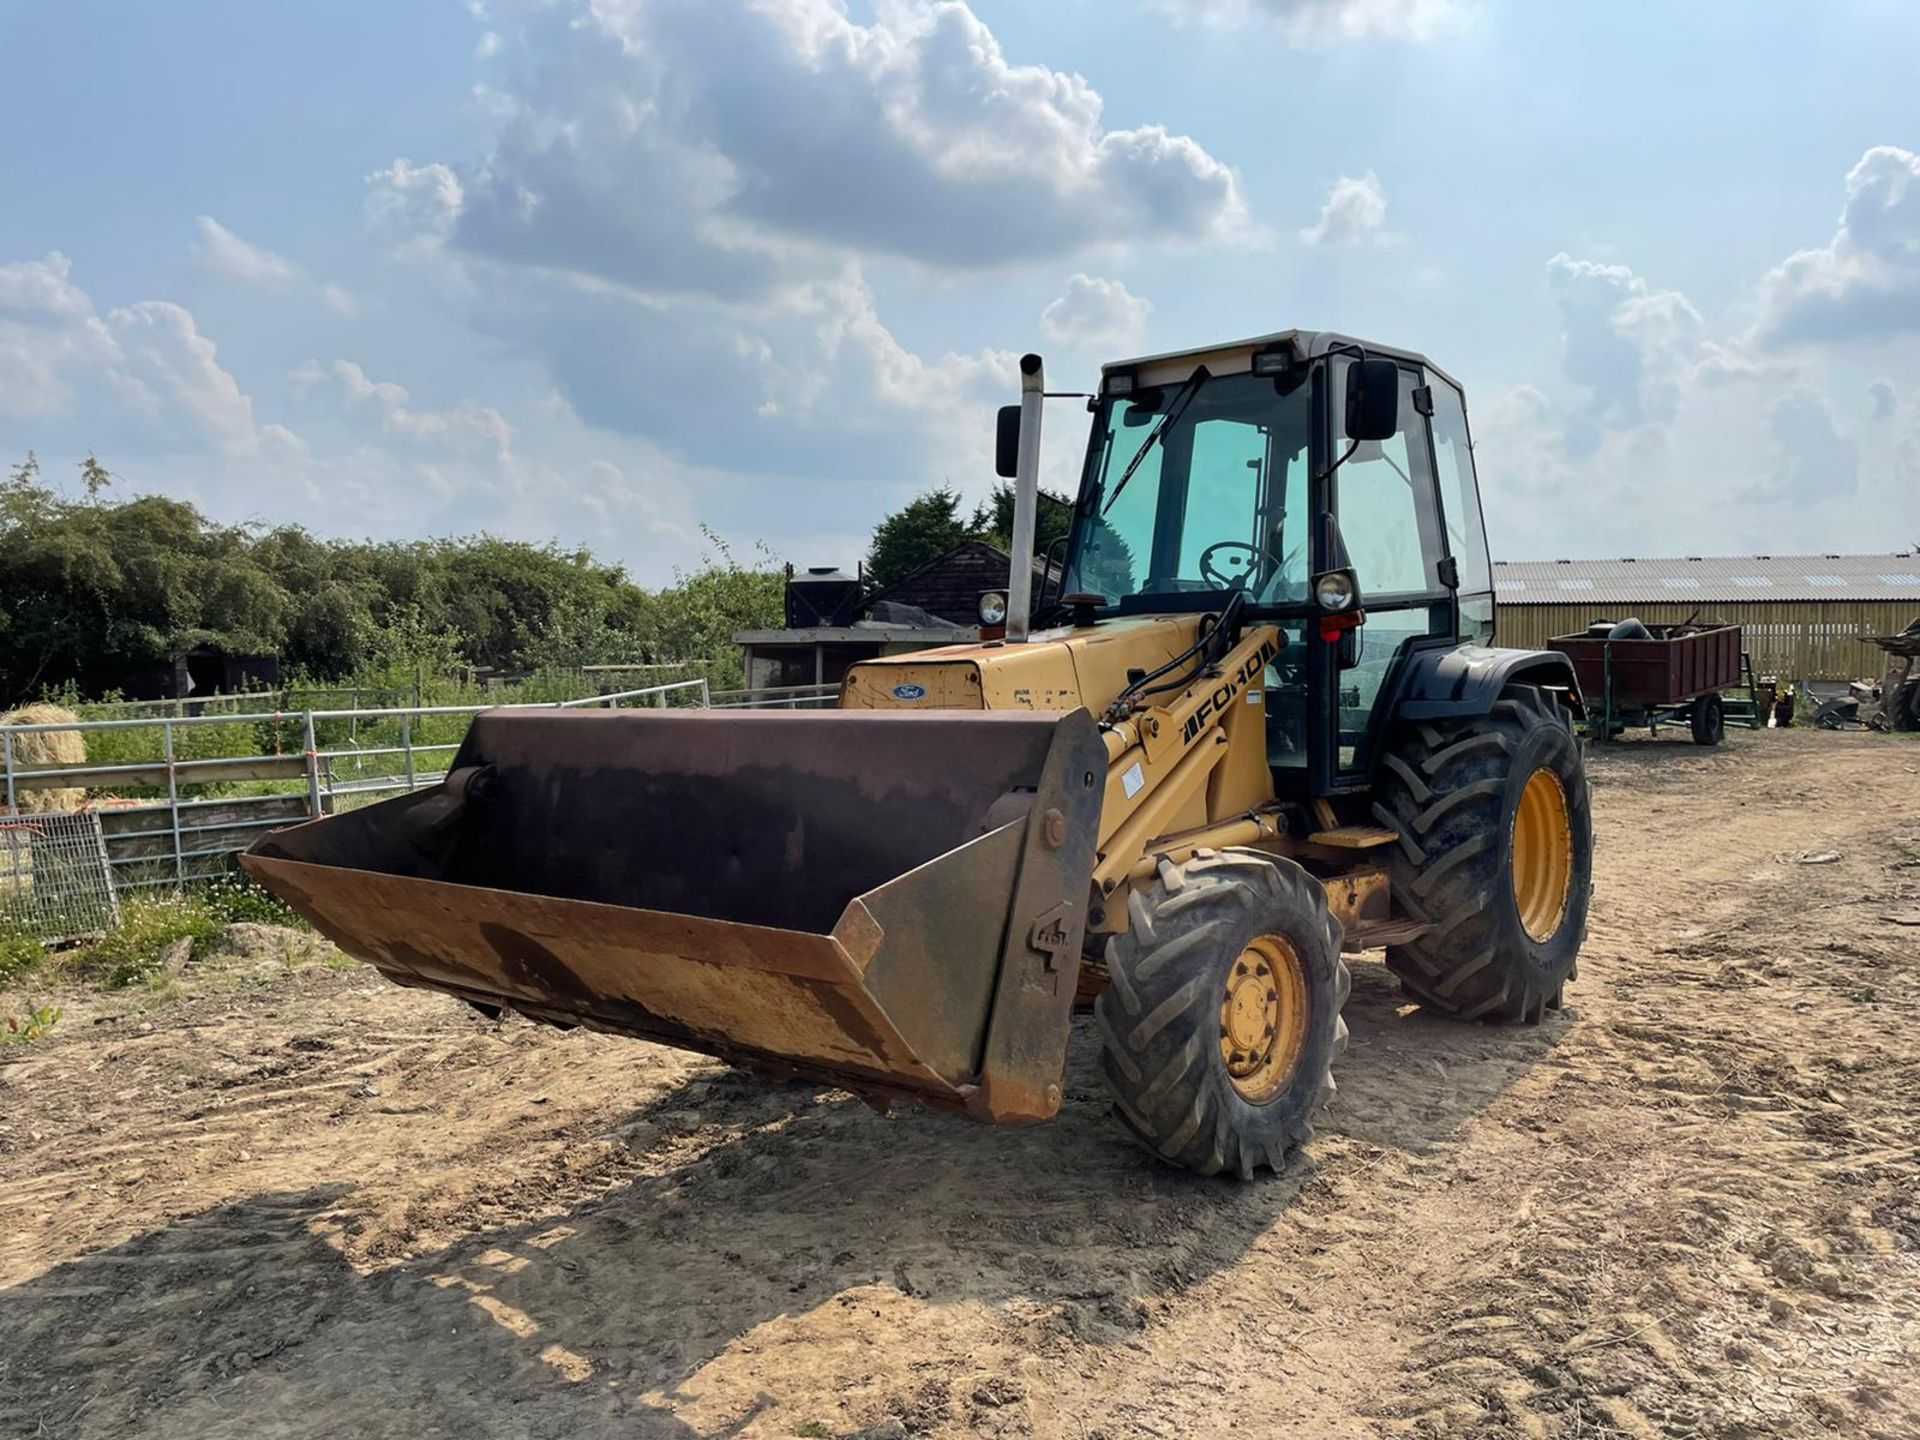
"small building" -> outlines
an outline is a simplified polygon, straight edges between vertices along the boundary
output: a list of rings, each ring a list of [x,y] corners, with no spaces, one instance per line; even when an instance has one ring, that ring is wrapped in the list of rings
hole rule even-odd
[[[1650,624],[1717,621],[1739,624],[1756,674],[1779,676],[1782,680],[1843,679],[1879,675],[1885,656],[1861,636],[1897,634],[1920,613],[1920,553],[1712,556],[1494,562],[1497,644],[1540,649],[1553,636],[1582,632],[1594,621],[1636,618]]]
[[[816,568],[800,574],[788,571],[787,629],[737,632],[733,641],[742,648],[747,688],[756,690],[839,683],[850,666],[868,658],[978,640],[978,607],[981,593],[1006,587],[1011,563],[1009,554],[982,541],[969,540],[891,584],[866,594],[857,580],[831,568]],[[1037,598],[1042,580],[1056,573],[1034,561],[1034,592]]]
[[[166,658],[140,661],[106,662],[93,666],[81,677],[83,690],[92,695],[115,693],[131,700],[196,699],[217,694],[235,694],[276,688],[279,682],[278,659],[272,656],[233,654],[211,645],[200,645]]]

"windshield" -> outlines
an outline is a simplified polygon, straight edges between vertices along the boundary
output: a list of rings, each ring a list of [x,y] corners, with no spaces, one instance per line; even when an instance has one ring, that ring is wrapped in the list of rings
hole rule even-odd
[[[1309,588],[1307,472],[1311,389],[1301,384],[1282,396],[1273,379],[1249,374],[1209,378],[1196,387],[1176,385],[1101,402],[1094,419],[1091,487],[1074,522],[1073,558],[1063,591],[1099,594],[1117,602],[1139,597],[1246,589],[1257,605],[1304,602]],[[1160,440],[1142,457],[1142,448],[1158,430]]]

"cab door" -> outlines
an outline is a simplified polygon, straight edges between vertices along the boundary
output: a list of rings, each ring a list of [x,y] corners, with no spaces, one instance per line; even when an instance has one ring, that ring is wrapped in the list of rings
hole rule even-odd
[[[1328,551],[1356,571],[1365,607],[1366,623],[1354,633],[1349,664],[1342,664],[1338,645],[1323,643],[1319,675],[1325,683],[1319,694],[1324,720],[1315,788],[1334,791],[1364,786],[1386,725],[1397,674],[1410,648],[1452,642],[1454,619],[1448,546],[1440,513],[1428,412],[1431,407],[1418,367],[1401,365],[1397,433],[1386,441],[1361,443],[1333,473],[1324,498],[1334,522],[1328,529]],[[1323,410],[1328,451],[1334,460],[1347,453],[1350,443],[1343,430],[1346,357],[1335,357],[1326,368],[1326,394],[1336,399]]]

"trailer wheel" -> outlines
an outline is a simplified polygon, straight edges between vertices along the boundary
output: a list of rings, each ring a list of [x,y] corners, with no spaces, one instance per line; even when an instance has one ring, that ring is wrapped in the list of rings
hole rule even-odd
[[[1324,888],[1293,861],[1245,850],[1199,851],[1183,865],[1162,862],[1154,884],[1135,889],[1129,900],[1129,929],[1108,943],[1106,964],[1111,981],[1094,1006],[1103,1041],[1103,1067],[1119,1118],[1146,1148],[1169,1163],[1206,1176],[1230,1169],[1245,1180],[1263,1165],[1278,1172],[1292,1151],[1312,1136],[1311,1116],[1335,1089],[1329,1066],[1345,1048],[1348,1030],[1340,1016],[1351,983],[1340,953],[1342,925],[1329,913]]]
[[[1920,730],[1920,669],[1904,680],[1896,690],[1888,707],[1891,728],[1896,731],[1911,732]]]
[[[1386,949],[1387,964],[1424,1008],[1464,1020],[1537,1022],[1559,1003],[1565,981],[1575,978],[1578,949],[1584,938],[1591,882],[1591,809],[1581,750],[1564,712],[1541,689],[1514,684],[1486,715],[1411,725],[1395,737],[1381,761],[1374,814],[1400,837],[1389,856],[1391,892],[1408,917],[1433,927],[1418,939]]]
[[[1691,703],[1690,724],[1693,743],[1704,746],[1718,746],[1725,736],[1724,706],[1719,693],[1709,693],[1698,697]]]

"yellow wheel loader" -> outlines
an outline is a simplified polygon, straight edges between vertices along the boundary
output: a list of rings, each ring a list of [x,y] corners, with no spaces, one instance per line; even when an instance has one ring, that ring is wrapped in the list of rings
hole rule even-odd
[[[397,980],[548,1022],[639,1036],[885,1101],[918,1100],[992,1122],[1041,1122],[1056,1113],[1074,1006],[1091,1002],[1117,1116],[1158,1157],[1203,1174],[1277,1168],[1309,1134],[1345,1040],[1346,954],[1375,948],[1421,1006],[1465,1020],[1538,1021],[1573,976],[1590,900],[1590,796],[1571,722],[1581,697],[1563,655],[1492,648],[1492,581],[1461,387],[1420,355],[1326,333],[1296,332],[1104,366],[1077,495],[1057,582],[1030,593],[1044,379],[1038,356],[1023,359],[1021,403],[1000,414],[997,469],[1017,482],[1010,586],[982,598],[983,641],[859,663],[847,673],[836,710],[811,713],[496,710],[478,717],[438,787],[267,835],[243,862],[340,946]]]

